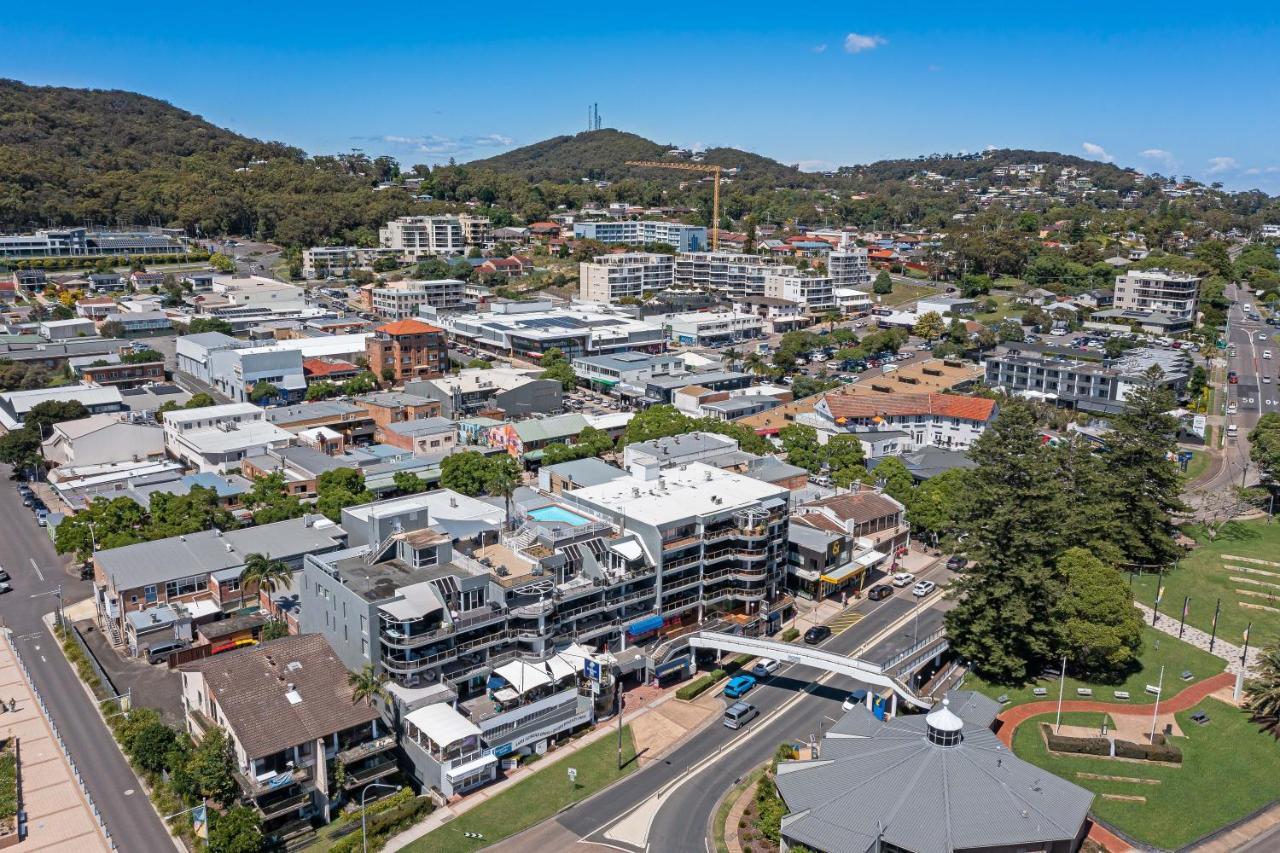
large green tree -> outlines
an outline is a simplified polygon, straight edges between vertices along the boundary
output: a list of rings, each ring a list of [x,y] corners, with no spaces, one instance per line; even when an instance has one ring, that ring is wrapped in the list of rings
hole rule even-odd
[[[208,847],[209,853],[260,853],[264,842],[261,825],[261,819],[257,811],[244,806],[236,806],[222,813],[211,813]]]
[[[1118,677],[1134,664],[1141,649],[1143,625],[1140,611],[1135,607],[1125,579],[1119,572],[1083,548],[1070,548],[1058,559],[1057,568],[1065,583],[1053,617],[1059,633],[1058,654],[1064,654],[1077,673],[1085,673],[1106,679]]]
[[[967,469],[955,468],[938,474],[922,482],[913,492],[910,507],[909,519],[915,536],[926,535],[938,544],[951,543],[960,532],[958,525],[958,517],[967,487]]]

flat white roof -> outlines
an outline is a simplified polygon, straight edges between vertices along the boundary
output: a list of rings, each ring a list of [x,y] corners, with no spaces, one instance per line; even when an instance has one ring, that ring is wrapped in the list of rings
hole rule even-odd
[[[251,403],[231,403],[227,404],[197,408],[171,411],[164,414],[164,423],[169,424],[175,424],[208,419],[250,414],[264,412],[261,408]]]
[[[243,354],[292,351],[297,351],[305,358],[311,358],[338,355],[366,350],[366,340],[371,337],[373,333],[356,333],[352,334],[334,335],[281,340],[269,345],[251,347],[239,350]]]
[[[435,703],[411,712],[404,719],[418,729],[434,743],[442,747],[446,747],[467,737],[478,737],[482,734],[480,728],[455,710],[447,703]]]
[[[366,522],[372,517],[383,517],[416,510],[426,509],[432,522],[441,517],[481,519],[500,523],[504,517],[504,510],[485,502],[471,498],[448,489],[438,490],[350,507],[343,510],[359,520]]]
[[[787,494],[786,488],[720,469],[700,462],[674,466],[663,470],[659,479],[645,480],[629,476],[572,492],[574,502],[602,507],[630,518],[657,526],[676,520],[750,506],[761,500]]]
[[[182,441],[201,453],[219,453],[239,448],[245,448],[270,443],[291,441],[296,437],[291,433],[265,421],[240,424],[236,430],[224,430],[213,427],[180,434]]]
[[[527,384],[534,379],[528,374],[539,372],[535,370],[524,370],[512,368],[465,368],[456,374],[426,380],[442,390],[451,392],[471,393],[485,389],[510,390]]]

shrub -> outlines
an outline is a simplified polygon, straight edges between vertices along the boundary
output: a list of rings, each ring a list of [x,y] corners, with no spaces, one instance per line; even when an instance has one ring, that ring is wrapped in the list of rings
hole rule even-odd
[[[683,700],[691,700],[704,692],[714,684],[718,679],[713,677],[713,674],[708,674],[700,677],[678,689],[676,693],[677,698]]]
[[[1062,736],[1054,733],[1051,726],[1046,723],[1041,723],[1041,730],[1051,751],[1100,756],[1110,756],[1111,752],[1110,741],[1105,738],[1081,738]]]
[[[1157,734],[1155,742],[1150,744],[1116,740],[1116,756],[1127,758],[1170,763],[1182,763],[1182,753],[1178,748],[1168,743],[1166,738],[1161,734]]]
[[[367,828],[371,850],[380,850],[391,836],[412,825],[434,809],[429,797],[414,797],[411,791],[406,789],[409,798],[385,807],[376,817],[368,817]],[[362,848],[363,839],[360,833],[356,832],[344,837],[329,848],[329,853],[353,853]],[[379,802],[386,803],[399,797],[400,792]],[[372,806],[367,810],[372,812]]]
[[[18,809],[17,782],[17,768],[16,753],[11,738],[5,745],[4,749],[0,756],[0,821],[16,817]]]
[[[793,627],[785,630],[779,635],[779,640],[782,642],[792,642],[799,637],[800,633],[798,629]]]

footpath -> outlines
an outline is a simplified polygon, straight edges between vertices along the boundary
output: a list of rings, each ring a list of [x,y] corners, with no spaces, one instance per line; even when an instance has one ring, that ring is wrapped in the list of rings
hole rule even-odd
[[[1249,647],[1247,664],[1242,664],[1244,652],[1242,647],[1226,642],[1219,636],[1213,641],[1211,654],[1227,662],[1227,672],[1234,674],[1250,670],[1256,665],[1260,650],[1256,644]],[[1210,651],[1210,634],[1187,624],[1181,640],[1205,651]],[[1162,614],[1156,619],[1155,628],[1173,637],[1177,637],[1179,632],[1179,619],[1173,615]],[[1153,612],[1151,608],[1136,601],[1135,605],[1143,614],[1145,624],[1151,625]]]

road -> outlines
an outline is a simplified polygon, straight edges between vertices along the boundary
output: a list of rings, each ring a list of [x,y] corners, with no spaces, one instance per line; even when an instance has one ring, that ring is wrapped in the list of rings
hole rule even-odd
[[[751,692],[747,699],[761,709],[761,717],[746,731],[733,731],[715,722],[698,732],[663,761],[651,764],[593,798],[549,822],[506,841],[497,848],[502,851],[525,849],[563,849],[569,837],[626,851],[654,850],[670,853],[706,853],[707,828],[718,800],[735,781],[772,756],[780,742],[816,739],[842,712],[841,703],[857,684],[847,677],[825,678],[821,670],[790,664]],[[857,609],[867,614],[859,623],[821,645],[826,650],[847,655],[861,654],[883,642],[898,642],[900,632],[913,630],[912,619],[905,618],[905,627],[886,630],[912,613],[914,602],[905,588],[882,602],[861,601]],[[629,838],[643,836],[645,823],[649,825],[644,845],[619,839],[616,825],[626,824]],[[940,565],[918,576],[943,582],[949,573]],[[924,612],[945,602],[937,592],[919,608]]]
[[[53,592],[60,586],[68,604],[91,596],[91,584],[67,574],[44,529],[37,525],[31,512],[23,507],[11,480],[9,466],[0,466],[0,530],[0,563],[10,574],[13,591],[0,597],[0,618],[13,632],[17,646],[27,664],[32,680],[42,693],[97,806],[105,814],[107,828],[120,849],[140,853],[172,853],[176,847],[156,815],[131,768],[124,759],[69,664],[62,655],[40,617],[55,610],[58,602]]]

